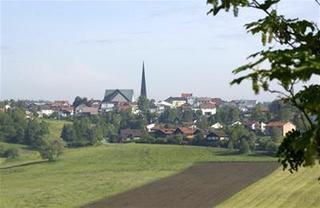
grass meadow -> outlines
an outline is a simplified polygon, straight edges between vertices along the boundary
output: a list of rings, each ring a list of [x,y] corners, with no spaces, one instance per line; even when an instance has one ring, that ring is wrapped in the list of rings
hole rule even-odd
[[[280,168],[268,176],[262,179],[238,193],[218,206],[218,208],[228,208],[232,207],[241,208],[270,208],[268,207],[277,208],[320,208],[320,183],[317,179],[320,175],[320,164],[312,168],[302,168],[299,172],[292,174],[282,171]]]
[[[4,169],[0,169],[1,179],[1,187],[0,194],[1,198],[0,207],[75,207],[119,193],[147,183],[176,173],[190,166],[194,163],[204,161],[259,161],[274,160],[274,158],[263,156],[237,155],[227,150],[213,148],[170,145],[124,144],[112,144],[94,147],[90,147],[74,149],[68,149],[59,161],[50,163],[46,162],[35,164],[20,166],[16,166]]]
[[[272,157],[260,155],[240,155],[233,151],[217,148],[171,145],[125,144],[113,144],[73,149],[67,149],[59,160],[51,163],[41,160],[39,153],[23,145],[9,144],[1,142],[1,146],[13,146],[19,148],[20,157],[16,159],[0,159],[0,207],[12,208],[17,207],[77,207],[106,197],[110,197],[116,194],[177,173],[198,162],[211,161],[271,161],[276,159]],[[220,208],[237,207],[320,207],[320,185],[316,178],[320,176],[320,167],[312,169],[304,169],[292,175],[279,169],[267,177],[250,186],[219,205]],[[48,120],[50,131],[49,137],[60,137],[61,130],[65,122]]]

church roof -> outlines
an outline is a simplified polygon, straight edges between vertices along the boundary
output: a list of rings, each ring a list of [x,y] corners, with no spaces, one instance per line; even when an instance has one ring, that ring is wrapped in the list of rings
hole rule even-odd
[[[142,74],[141,89],[140,96],[148,97],[147,96],[146,82],[145,75],[145,68],[144,63],[143,61]]]
[[[128,102],[133,102],[134,100],[134,90],[132,89],[107,89],[105,92],[104,100],[102,101],[107,102],[113,101],[112,100],[115,96],[119,94],[123,96]]]

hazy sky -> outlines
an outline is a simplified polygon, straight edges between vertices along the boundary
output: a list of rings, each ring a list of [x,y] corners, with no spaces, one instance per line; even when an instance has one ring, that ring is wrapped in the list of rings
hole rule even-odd
[[[77,95],[102,99],[105,89],[112,88],[133,88],[137,97],[140,91],[142,61],[145,60],[148,96],[157,99],[162,99],[171,96],[176,96],[183,92],[192,92],[196,95],[218,97],[226,99],[251,98],[261,100],[269,100],[274,97],[269,94],[254,95],[249,83],[239,86],[230,87],[229,83],[234,77],[231,72],[233,68],[245,63],[248,55],[260,49],[260,37],[253,37],[247,34],[242,25],[259,17],[261,13],[247,12],[240,10],[239,18],[234,18],[231,13],[218,15],[216,18],[206,14],[210,7],[206,5],[206,0],[172,1],[68,1],[5,1],[1,0],[1,56],[0,99],[67,99],[72,100]],[[286,0],[278,6],[279,11],[288,16],[305,18],[320,23],[320,10],[313,0]]]

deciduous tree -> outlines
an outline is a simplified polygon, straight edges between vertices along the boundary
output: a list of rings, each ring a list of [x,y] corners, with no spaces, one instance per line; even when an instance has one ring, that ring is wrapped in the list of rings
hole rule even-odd
[[[286,136],[279,148],[278,155],[285,170],[287,167],[291,171],[297,171],[300,166],[311,166],[320,161],[320,87],[319,83],[308,83],[312,76],[320,76],[320,31],[317,25],[313,22],[297,18],[293,19],[287,18],[283,15],[279,14],[275,6],[281,0],[207,0],[213,6],[208,13],[216,15],[223,10],[228,11],[231,9],[236,17],[239,12],[239,8],[246,8],[256,10],[266,15],[259,20],[246,24],[245,27],[250,34],[261,34],[261,41],[263,46],[270,46],[249,56],[250,62],[238,68],[233,71],[236,75],[245,73],[231,82],[231,84],[239,84],[246,80],[251,80],[254,92],[257,93],[262,90],[277,94],[284,101],[289,103],[300,111],[306,120],[305,129],[293,131]],[[270,82],[275,80],[283,90],[277,90],[271,87]],[[304,87],[300,90],[296,90],[297,83],[303,83]],[[315,0],[315,6],[320,6],[319,0]],[[314,122],[310,116],[314,116],[317,118]],[[277,42],[271,46],[271,42]]]

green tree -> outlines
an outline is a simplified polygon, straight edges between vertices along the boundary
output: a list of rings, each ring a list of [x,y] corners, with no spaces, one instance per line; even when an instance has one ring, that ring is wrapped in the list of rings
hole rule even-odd
[[[298,18],[290,19],[278,13],[275,6],[281,0],[207,0],[213,6],[208,13],[216,15],[222,10],[229,11],[231,8],[235,16],[237,16],[240,8],[246,8],[261,11],[265,16],[256,21],[249,23],[245,25],[247,31],[253,34],[261,34],[261,41],[263,46],[269,45],[270,46],[250,56],[251,61],[233,71],[236,74],[244,74],[231,82],[231,84],[239,84],[246,80],[251,80],[254,92],[257,93],[262,90],[277,94],[282,97],[282,100],[289,103],[300,111],[306,119],[307,123],[304,131],[296,130],[287,135],[279,148],[278,155],[284,168],[289,168],[290,171],[297,171],[300,166],[313,166],[320,158],[320,85],[308,82],[312,76],[320,75],[320,30],[316,24],[307,20],[302,20]],[[270,85],[271,80],[277,82],[283,90],[275,90]],[[296,84],[303,82],[304,87],[300,90],[296,90]],[[314,123],[311,117],[312,115],[318,118]],[[315,0],[315,5],[320,6],[319,0]],[[270,43],[275,40],[277,44],[270,45]]]
[[[248,141],[244,139],[241,139],[239,147],[239,150],[241,154],[246,154],[250,153],[250,149]]]
[[[9,148],[4,151],[4,155],[2,156],[9,158],[13,158],[11,159],[16,158],[19,156],[19,152],[18,148],[14,147],[10,147],[12,148]]]
[[[283,138],[281,129],[276,127],[272,127],[269,129],[269,133],[273,142],[276,143],[281,143],[281,142]]]
[[[179,134],[175,135],[173,135],[169,137],[168,136],[167,143],[170,144],[181,144],[183,140],[183,135]]]
[[[202,116],[197,120],[196,125],[199,129],[205,130],[209,128],[209,124],[208,119],[206,116]]]
[[[90,129],[87,129],[88,133],[87,132],[88,137],[89,138],[87,138],[90,145],[94,145],[99,143],[104,139],[102,127],[101,129],[99,126],[95,126]]]
[[[194,137],[192,141],[192,144],[195,145],[203,145],[205,142],[205,137],[202,131],[199,131]]]
[[[178,119],[180,119],[181,113],[178,109],[166,109],[159,117],[159,121],[162,123],[171,124],[175,124],[175,121]]]
[[[239,109],[233,106],[221,106],[223,107],[218,108],[216,116],[216,120],[224,124],[231,124],[235,122],[240,120],[240,113]]]
[[[292,121],[297,110],[291,105],[288,103],[286,103],[282,100],[276,100],[272,102],[269,107],[272,115],[272,118],[276,120],[288,121]]]
[[[72,144],[75,146],[85,146],[89,144],[89,130],[87,129],[91,129],[91,126],[92,124],[88,118],[84,117],[85,118],[80,118],[74,121],[73,126],[73,127],[75,131],[77,140]]]
[[[66,142],[68,146],[72,147],[73,145],[74,147],[77,142],[77,136],[72,124],[64,124],[63,128],[61,132],[61,138]]]
[[[269,120],[270,119],[268,114],[262,109],[264,108],[260,103],[256,105],[253,109],[251,115],[251,119],[255,121],[265,122]]]
[[[24,143],[33,147],[38,147],[40,144],[42,139],[45,135],[49,133],[49,131],[48,124],[45,122],[44,121],[40,122],[38,120],[34,119],[33,120],[29,120],[28,124],[26,128],[25,133]]]
[[[183,111],[182,117],[182,121],[185,122],[192,122],[193,120],[193,111],[191,109],[187,109]]]
[[[59,156],[63,153],[64,149],[64,145],[63,141],[59,138],[60,139],[46,139],[42,140],[42,141],[38,148],[40,154],[43,159],[48,159],[48,161],[52,162],[58,159]]]
[[[138,107],[142,114],[145,115],[146,115],[150,108],[150,104],[148,99],[144,96],[140,96],[138,99]]]
[[[273,154],[277,152],[278,151],[278,147],[276,143],[271,141],[270,141],[266,143],[266,147],[265,148],[268,153]]]

